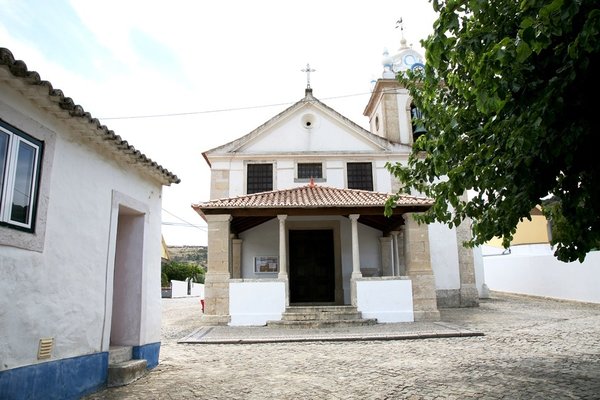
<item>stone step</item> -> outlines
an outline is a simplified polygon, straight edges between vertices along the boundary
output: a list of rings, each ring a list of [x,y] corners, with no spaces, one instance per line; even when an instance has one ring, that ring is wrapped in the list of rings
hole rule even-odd
[[[377,323],[376,319],[363,319],[361,313],[353,306],[346,305],[342,306],[293,306],[287,307],[280,321],[268,321],[267,326],[283,328],[323,328],[346,327],[372,325]]]
[[[357,312],[356,306],[346,305],[337,306],[290,306],[286,308],[286,312],[299,313],[305,313],[322,312],[320,311],[329,312],[347,312],[345,311]]]
[[[348,327],[353,327],[375,325],[378,321],[375,319],[353,319],[351,320],[320,320],[290,321],[286,320],[274,321],[268,321],[267,326],[271,327],[295,329],[327,328]]]
[[[109,346],[109,364],[114,364],[124,362],[132,359],[132,346]]]
[[[147,361],[144,359],[138,359],[134,360],[130,360],[112,364],[109,364],[108,371],[108,387],[122,386],[131,383],[145,375],[147,368]]]
[[[321,311],[309,313],[293,312],[286,312],[282,314],[282,319],[290,321],[321,320],[350,320],[361,319],[361,315],[357,310],[352,311]]]

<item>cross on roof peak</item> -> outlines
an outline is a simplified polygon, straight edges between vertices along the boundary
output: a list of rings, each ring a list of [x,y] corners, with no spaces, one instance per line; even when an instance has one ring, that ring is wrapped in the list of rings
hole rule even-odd
[[[310,73],[312,72],[316,72],[316,70],[311,68],[309,63],[307,63],[306,66],[306,68],[301,70],[301,71],[306,73],[307,75],[307,89],[311,89],[310,82]]]

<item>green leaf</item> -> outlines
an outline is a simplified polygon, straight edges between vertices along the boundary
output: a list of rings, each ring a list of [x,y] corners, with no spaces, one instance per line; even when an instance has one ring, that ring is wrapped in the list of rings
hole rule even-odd
[[[530,47],[527,43],[522,41],[518,44],[517,49],[517,61],[521,63],[525,61],[531,54],[532,52]]]

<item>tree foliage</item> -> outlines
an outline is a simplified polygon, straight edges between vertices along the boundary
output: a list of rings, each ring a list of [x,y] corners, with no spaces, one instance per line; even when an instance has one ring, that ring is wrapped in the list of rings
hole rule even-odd
[[[407,165],[389,165],[389,170],[404,183],[403,192],[416,190],[434,199],[434,207],[418,218],[420,222],[440,221],[453,226],[470,217],[473,237],[468,245],[482,244],[494,237],[501,237],[506,248],[510,243],[518,222],[530,216],[530,211],[550,193],[561,201],[543,211],[550,218],[570,226],[552,241],[556,246],[555,256],[564,261],[581,260],[600,241],[600,171],[596,143],[598,128],[592,117],[596,111],[595,98],[599,87],[600,13],[598,0],[494,0],[432,0],[432,6],[438,14],[433,33],[422,43],[426,50],[425,71],[410,72],[398,78],[410,91],[415,105],[421,109],[427,134],[417,138]],[[477,193],[469,200],[462,194],[471,190]]]
[[[190,278],[195,282],[200,283],[204,283],[205,271],[204,269],[194,264],[185,262],[170,261],[163,264],[161,268],[162,275],[166,276],[167,282],[173,280],[184,281]],[[164,277],[160,280],[165,281]]]

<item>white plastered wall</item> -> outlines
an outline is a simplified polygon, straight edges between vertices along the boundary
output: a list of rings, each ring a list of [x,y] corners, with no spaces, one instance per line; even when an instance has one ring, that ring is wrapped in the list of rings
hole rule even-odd
[[[112,265],[114,261],[114,250],[111,254],[111,222],[115,218],[112,199],[113,191],[119,191],[148,209],[145,231],[142,292],[146,294],[142,304],[144,324],[140,333],[140,344],[160,341],[160,238],[161,184],[141,177],[138,173],[116,163],[108,157],[98,154],[91,145],[80,143],[64,124],[48,116],[3,87],[0,103],[5,101],[3,119],[33,135],[35,130],[42,130],[57,137],[52,154],[48,152],[43,156],[52,158],[51,176],[43,174],[44,183],[50,182],[50,188],[44,244],[41,252],[22,249],[0,244],[0,321],[2,335],[0,346],[0,370],[38,363],[37,356],[39,338],[55,338],[51,360],[66,358],[108,350],[106,326],[110,326],[111,308],[107,307],[112,295]],[[18,121],[29,121],[24,126]]]
[[[277,124],[239,149],[245,154],[279,154],[283,152],[295,152],[302,151],[306,152],[373,151],[375,146],[357,133],[352,131],[337,120],[327,115],[317,108],[311,105],[307,105],[303,109]],[[304,120],[307,116],[311,116],[312,123],[309,129],[305,128]]]
[[[439,223],[433,223],[428,226],[430,246],[430,254],[432,267],[435,277],[436,289],[460,289],[460,276],[458,260],[457,240],[455,229],[449,229],[446,225]]]

